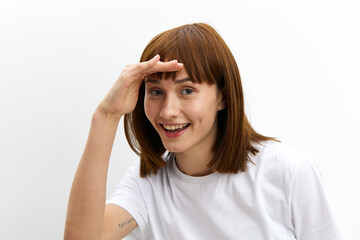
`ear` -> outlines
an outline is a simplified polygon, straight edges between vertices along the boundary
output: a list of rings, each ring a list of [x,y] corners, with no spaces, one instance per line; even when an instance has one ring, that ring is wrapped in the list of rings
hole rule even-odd
[[[218,96],[218,106],[217,110],[219,111],[225,109],[226,107],[226,102],[224,98],[222,93],[219,93]]]

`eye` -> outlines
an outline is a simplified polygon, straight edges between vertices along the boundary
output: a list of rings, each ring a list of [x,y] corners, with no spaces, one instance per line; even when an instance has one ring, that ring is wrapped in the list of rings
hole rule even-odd
[[[163,93],[159,90],[154,89],[156,90],[151,90],[149,91],[150,95],[155,96],[161,95]]]
[[[181,94],[185,95],[189,95],[193,93],[194,91],[195,90],[188,88],[186,88],[182,90],[181,93]]]

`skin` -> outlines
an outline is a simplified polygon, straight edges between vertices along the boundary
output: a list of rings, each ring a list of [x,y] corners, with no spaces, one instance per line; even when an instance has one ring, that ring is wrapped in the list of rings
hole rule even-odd
[[[186,174],[193,176],[203,176],[213,172],[206,166],[212,157],[213,153],[211,149],[215,141],[217,129],[216,118],[218,111],[224,109],[223,97],[214,83],[210,85],[205,83],[200,84],[192,82],[184,69],[177,74],[176,79],[157,79],[150,77],[145,80],[146,86],[144,107],[146,115],[160,136],[164,147],[169,151],[175,153],[177,164],[180,170]],[[184,129],[179,136],[169,136],[164,128],[164,125],[183,125],[188,124],[189,126]]]
[[[158,72],[175,71],[180,71],[184,66],[176,61],[164,62],[159,61],[160,57],[158,55],[149,61],[136,64],[127,65],[118,78],[108,93],[98,106],[93,114],[91,124],[90,130],[86,145],[73,181],[68,206],[64,236],[64,239],[89,240],[110,239],[120,239],[126,236],[138,225],[129,213],[119,206],[109,204],[105,206],[107,173],[108,169],[110,156],[115,136],[119,122],[123,115],[134,110],[138,97],[138,91],[143,80],[147,75]]]

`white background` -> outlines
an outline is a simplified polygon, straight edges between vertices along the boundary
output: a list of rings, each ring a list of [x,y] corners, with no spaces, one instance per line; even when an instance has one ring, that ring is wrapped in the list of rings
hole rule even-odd
[[[0,223],[0,239],[62,239],[69,193],[73,177],[87,139],[92,114],[126,64],[137,62],[147,42],[154,36],[162,31],[188,23],[199,22],[209,23],[222,35],[232,51],[239,65],[245,93],[247,112],[254,128],[262,134],[277,137],[284,142],[295,146],[312,155],[322,172],[331,204],[346,239],[357,239],[360,234],[360,181],[358,148],[360,131],[359,95],[360,65],[359,0],[295,0],[197,1],[136,1],[24,0],[1,0],[0,5]],[[108,183],[108,195],[112,191],[127,169],[137,157],[129,148],[125,139],[122,124],[120,124],[112,155]]]

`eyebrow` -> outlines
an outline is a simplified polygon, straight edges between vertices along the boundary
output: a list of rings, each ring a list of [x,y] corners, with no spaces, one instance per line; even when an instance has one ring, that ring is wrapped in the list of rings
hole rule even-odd
[[[188,81],[192,81],[191,80],[188,76],[187,78],[176,80],[175,79],[175,84],[180,84]],[[148,78],[145,82],[146,83],[150,82],[151,83],[156,84],[160,84],[160,81],[155,79]]]

